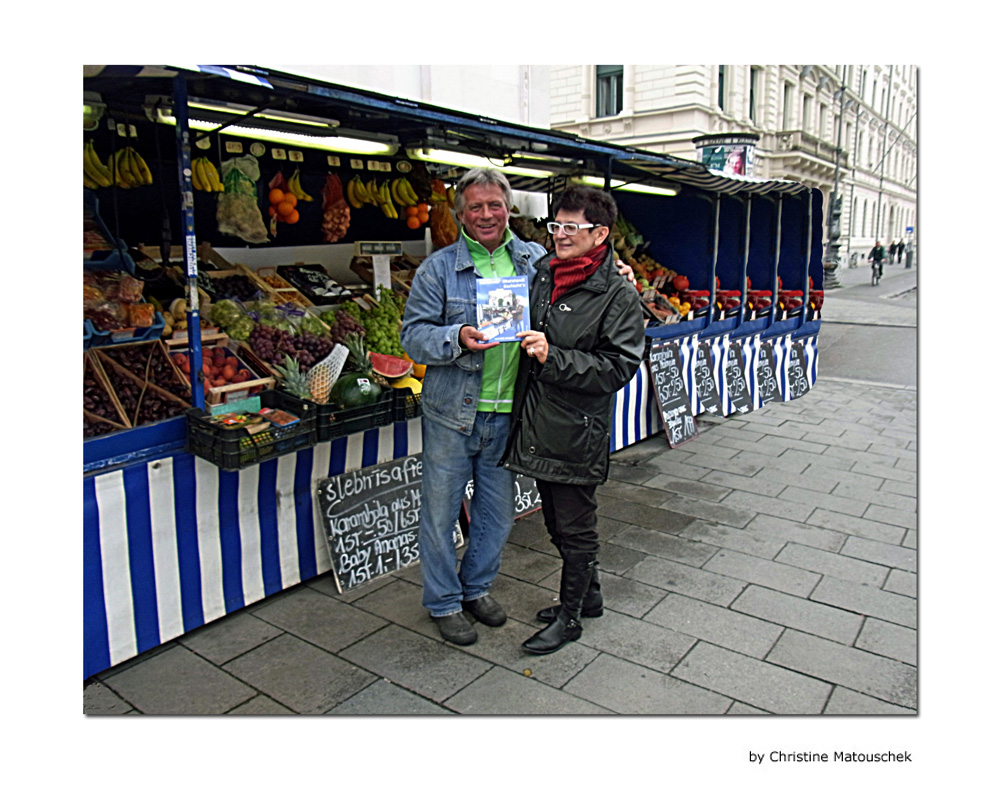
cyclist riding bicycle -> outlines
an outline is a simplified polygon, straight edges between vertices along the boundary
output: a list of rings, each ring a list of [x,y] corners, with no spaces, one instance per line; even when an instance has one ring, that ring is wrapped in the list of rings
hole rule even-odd
[[[868,257],[868,261],[878,270],[879,277],[882,277],[882,266],[885,256],[885,249],[877,240],[875,244]]]

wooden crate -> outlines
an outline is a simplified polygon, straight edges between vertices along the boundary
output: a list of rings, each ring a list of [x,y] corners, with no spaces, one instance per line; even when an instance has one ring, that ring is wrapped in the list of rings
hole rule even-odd
[[[247,381],[233,383],[211,388],[205,391],[205,400],[207,405],[214,406],[244,399],[250,396],[252,390],[272,389],[277,384],[273,374],[261,375],[257,365],[247,360],[246,353],[250,351],[245,345],[230,340],[227,334],[223,333],[203,341],[203,350],[220,347],[237,358],[239,368],[246,368],[253,377]],[[171,340],[171,364],[173,353],[186,352],[188,348],[187,340]],[[191,381],[181,372],[189,388]]]

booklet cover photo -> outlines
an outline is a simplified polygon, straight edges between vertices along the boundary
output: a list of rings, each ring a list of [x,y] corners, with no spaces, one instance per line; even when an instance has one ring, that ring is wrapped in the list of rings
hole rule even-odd
[[[498,278],[477,278],[477,312],[478,328],[485,336],[487,342],[520,341],[515,334],[530,329],[528,286],[527,276],[513,276]]]

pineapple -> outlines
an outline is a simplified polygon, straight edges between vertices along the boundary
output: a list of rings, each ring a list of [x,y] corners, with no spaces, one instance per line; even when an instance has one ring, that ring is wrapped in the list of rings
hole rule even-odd
[[[372,363],[365,345],[363,337],[357,332],[351,332],[344,338],[343,343],[348,351],[347,364],[354,372],[366,375],[371,375],[373,371]]]
[[[306,374],[302,372],[298,360],[286,354],[283,364],[274,367],[281,377],[280,382],[284,391],[293,396],[305,400],[313,400]]]

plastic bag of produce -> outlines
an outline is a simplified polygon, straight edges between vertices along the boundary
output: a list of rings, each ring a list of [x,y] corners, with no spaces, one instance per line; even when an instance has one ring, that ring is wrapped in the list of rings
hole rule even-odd
[[[256,182],[260,177],[260,171],[255,157],[249,155],[225,161],[222,166],[225,190],[219,195],[216,216],[220,233],[235,236],[249,243],[264,243],[268,241],[268,235],[258,203]]]

